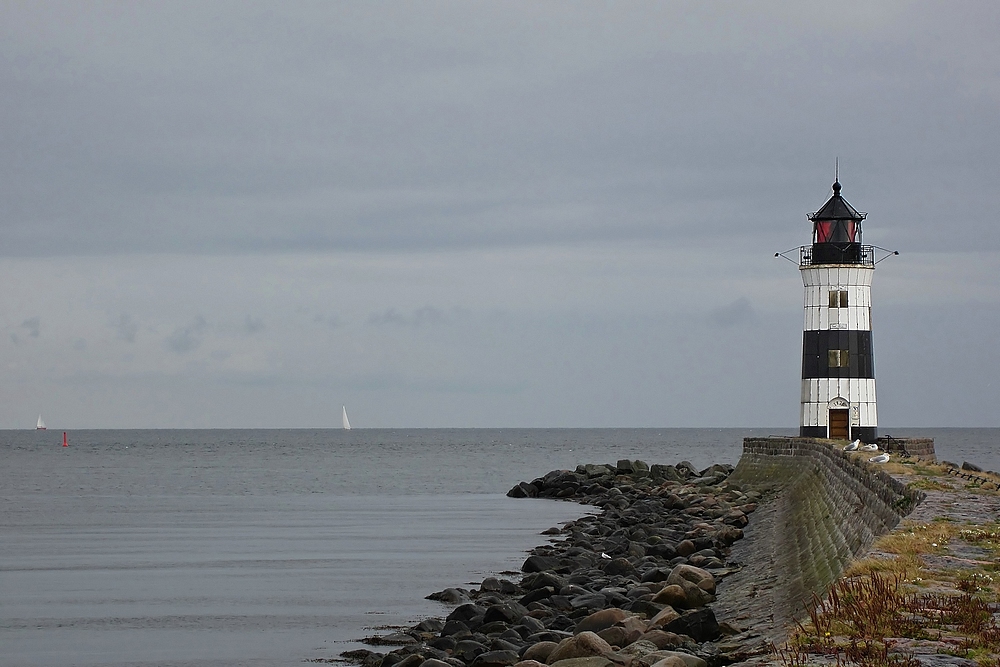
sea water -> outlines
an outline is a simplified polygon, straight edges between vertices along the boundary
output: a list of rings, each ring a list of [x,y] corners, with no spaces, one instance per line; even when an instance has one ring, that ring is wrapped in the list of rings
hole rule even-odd
[[[518,570],[527,550],[545,541],[538,532],[592,510],[564,501],[509,499],[503,494],[518,481],[532,479],[552,469],[638,458],[654,464],[688,460],[700,469],[716,462],[737,462],[743,436],[795,433],[774,429],[448,429],[336,430],[70,431],[70,447],[61,447],[62,432],[0,431],[0,665],[212,665],[301,665],[305,659],[332,658],[382,628],[447,614],[448,608],[423,597],[448,586],[470,586],[488,575]],[[928,435],[937,439],[939,457],[1000,469],[995,446],[999,429],[898,429],[893,436]]]

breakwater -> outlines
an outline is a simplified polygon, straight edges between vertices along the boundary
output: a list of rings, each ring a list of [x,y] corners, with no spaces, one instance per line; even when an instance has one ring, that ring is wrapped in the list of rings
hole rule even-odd
[[[428,596],[450,605],[447,615],[366,640],[372,645],[392,647],[388,652],[365,650],[348,652],[342,657],[369,667],[614,667],[707,667],[732,663],[769,650],[772,642],[780,641],[812,595],[823,593],[853,558],[891,528],[921,500],[921,495],[865,462],[849,458],[827,441],[799,438],[747,438],[738,466],[715,465],[699,471],[688,463],[650,466],[641,461],[580,465],[574,471],[556,470],[510,489],[509,496],[563,499],[595,506],[601,511],[547,531],[551,543],[535,548],[525,560],[519,577],[484,579],[477,588],[449,588]]]
[[[726,582],[717,610],[721,616],[738,626],[751,629],[764,640],[775,643],[783,640],[794,619],[802,616],[813,595],[822,596],[852,560],[869,548],[877,537],[892,530],[924,497],[924,493],[910,488],[863,459],[847,455],[829,441],[809,438],[746,438],[743,453],[729,483],[756,490],[764,496],[760,511],[756,513],[745,540],[735,547],[731,558],[743,567]],[[921,440],[917,443],[923,456],[933,459],[933,443]]]

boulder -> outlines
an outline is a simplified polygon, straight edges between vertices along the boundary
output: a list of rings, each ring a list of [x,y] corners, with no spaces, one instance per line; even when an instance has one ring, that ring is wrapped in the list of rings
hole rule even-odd
[[[426,599],[433,600],[455,605],[470,602],[471,598],[466,591],[456,588],[446,588],[446,589],[427,595]]]
[[[509,628],[503,632],[492,642],[491,647],[494,650],[514,650],[519,652],[527,646],[521,634],[515,628]]]
[[[497,636],[509,630],[510,626],[508,622],[501,620],[493,620],[495,621],[485,622],[476,628],[476,633],[489,636]]]
[[[748,523],[748,519],[744,513],[737,509],[729,512],[722,517],[723,521],[725,524],[739,528],[745,527]]]
[[[467,663],[471,663],[476,657],[489,651],[488,647],[480,643],[473,640],[458,641],[453,651],[453,655]]]
[[[401,646],[417,644],[419,640],[404,632],[395,632],[385,635],[383,635],[373,638],[377,644],[386,645]]]
[[[612,626],[596,632],[598,636],[605,640],[613,647],[621,647],[629,644],[636,639],[629,636],[631,635],[623,626]]]
[[[638,614],[642,614],[647,618],[653,618],[664,609],[665,605],[642,599],[638,599],[633,601],[626,606],[627,610]]]
[[[687,667],[682,658],[675,656],[667,656],[669,657],[662,658],[655,662],[651,667]]]
[[[545,663],[550,655],[557,646],[557,642],[547,641],[540,641],[528,647],[521,656],[523,660]]]
[[[623,648],[619,652],[620,654],[638,658],[654,652],[658,650],[654,644],[640,639]]]
[[[716,588],[716,583],[712,574],[703,569],[688,565],[681,564],[674,567],[667,579],[667,584],[674,584],[683,585],[682,581],[687,581],[693,583],[699,588],[706,592],[714,595]]]
[[[453,619],[446,622],[440,632],[441,636],[450,636],[462,633],[469,633],[469,627],[465,622]]]
[[[591,657],[585,657],[566,659],[553,663],[550,667],[584,667],[614,667],[614,662],[608,658],[601,656],[595,656]]]
[[[406,656],[397,662],[393,663],[395,667],[418,667],[426,658],[418,653],[414,653]]]
[[[690,462],[685,460],[679,463],[674,467],[686,478],[694,477],[700,474],[698,470]]]
[[[547,664],[552,665],[559,661],[571,658],[603,656],[613,652],[610,645],[593,632],[583,632],[561,641],[548,657]]]
[[[640,579],[641,583],[661,582],[666,580],[670,573],[670,568],[657,568],[653,568],[643,573]]]
[[[526,573],[543,572],[555,570],[560,567],[559,561],[554,558],[536,555],[530,555],[522,565],[521,570]]]
[[[654,479],[660,479],[670,481],[680,481],[682,478],[674,466],[658,464],[653,464],[650,468],[651,474]]]
[[[685,539],[675,545],[675,549],[678,555],[686,557],[694,553],[697,549],[694,542],[689,539]]]
[[[669,584],[665,586],[652,598],[653,602],[674,607],[680,606],[682,607],[687,606],[686,603],[687,596],[683,587],[676,584]]]
[[[526,607],[532,603],[547,599],[557,592],[550,586],[543,586],[545,587],[534,588],[518,600],[518,603]]]
[[[629,641],[626,643],[631,643],[637,640],[647,629],[647,622],[643,619],[637,616],[630,616],[624,620],[621,625],[629,634]]]
[[[555,592],[566,586],[568,582],[566,578],[557,574],[546,571],[539,571],[523,577],[520,584],[523,589],[528,590],[532,590],[545,587],[551,587]]]
[[[485,614],[486,609],[475,604],[471,603],[466,603],[455,608],[447,617],[447,621],[460,621],[467,624],[467,622],[473,619],[480,618]]]
[[[528,613],[527,609],[517,602],[510,601],[500,604],[491,605],[485,612],[484,617],[484,623],[499,621],[509,624],[513,624],[517,622]]]
[[[570,598],[570,604],[573,609],[603,609],[607,603],[607,597],[601,593],[587,593]]]
[[[532,484],[524,482],[520,482],[508,491],[506,495],[512,498],[534,498],[538,497],[538,488]]]
[[[617,576],[638,577],[637,572],[635,568],[629,560],[625,558],[615,558],[608,562],[603,568],[604,573],[611,576]]]
[[[444,621],[436,618],[430,618],[422,621],[413,627],[413,630],[422,633],[428,632],[431,633],[438,633],[444,628]]]
[[[533,644],[543,642],[551,642],[556,645],[568,637],[573,636],[572,633],[553,629],[549,629],[533,634],[527,637],[526,640],[529,644]]]
[[[480,583],[480,592],[501,592],[503,587],[499,579],[495,577],[487,577]]]
[[[429,658],[420,663],[419,667],[452,667],[450,664],[442,660],[434,658]]]
[[[584,474],[586,474],[588,478],[607,476],[613,475],[615,471],[608,466],[599,464],[598,465],[592,464],[587,464],[583,466],[584,470]]]
[[[659,628],[672,622],[677,618],[681,616],[673,607],[667,606],[652,618],[650,620],[647,627],[654,628]]]
[[[521,660],[517,652],[513,650],[494,650],[478,655],[471,663],[472,667],[510,667]]]
[[[448,636],[440,636],[427,642],[428,646],[437,650],[448,652],[452,651],[456,645],[458,640],[454,637]]]
[[[696,641],[701,642],[712,641],[721,635],[718,623],[712,610],[708,608],[687,611],[678,618],[663,627],[665,631],[688,635]]]
[[[673,657],[681,659],[686,667],[708,667],[708,663],[703,659],[697,656],[681,651],[659,651],[652,656],[663,659]]]
[[[658,629],[651,629],[640,637],[641,640],[649,642],[655,645],[659,650],[680,646],[685,641],[677,634],[672,632],[668,632]]]
[[[611,627],[625,620],[629,615],[627,612],[619,608],[609,608],[594,612],[579,622],[574,629],[575,634],[587,631],[598,633],[603,630]]]
[[[378,667],[384,658],[383,654],[364,649],[348,651],[340,653],[341,657],[353,664],[359,665],[362,667]]]
[[[732,545],[736,541],[742,538],[744,534],[742,529],[731,525],[725,525],[718,530],[715,537],[720,544],[727,547]]]
[[[538,619],[529,614],[522,617],[515,629],[524,628],[526,632],[522,634],[526,635],[524,636],[545,630],[545,625]]]

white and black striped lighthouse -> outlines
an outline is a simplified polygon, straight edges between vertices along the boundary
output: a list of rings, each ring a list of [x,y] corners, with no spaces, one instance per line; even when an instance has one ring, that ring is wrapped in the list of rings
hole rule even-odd
[[[857,211],[841,195],[839,179],[833,185],[833,195],[818,211],[808,216],[813,228],[812,244],[800,248],[799,267],[804,286],[804,330],[803,337],[800,436],[875,442],[877,435],[876,389],[871,324],[871,286],[875,265],[875,248],[862,244],[862,222],[868,214]]]

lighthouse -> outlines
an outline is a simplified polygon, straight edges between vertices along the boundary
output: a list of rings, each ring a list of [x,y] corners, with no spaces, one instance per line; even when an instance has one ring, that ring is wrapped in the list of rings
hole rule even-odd
[[[867,214],[856,210],[841,195],[842,186],[837,178],[832,187],[834,193],[819,210],[808,216],[812,224],[812,244],[799,248],[799,267],[804,287],[804,330],[803,334],[800,436],[875,442],[877,435],[876,393],[871,320],[871,286],[875,265],[875,248],[862,244],[862,223]]]

